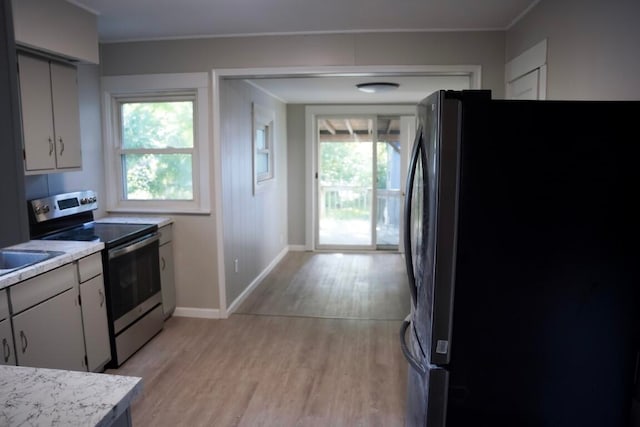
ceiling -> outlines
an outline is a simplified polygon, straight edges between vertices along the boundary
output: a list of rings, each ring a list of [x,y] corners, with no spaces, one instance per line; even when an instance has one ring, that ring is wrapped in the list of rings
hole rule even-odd
[[[445,31],[506,30],[540,0],[288,0],[66,0],[97,15],[100,43],[124,41],[257,35],[308,34],[408,31]],[[247,81],[288,103],[370,103],[415,103],[437,89],[460,89],[469,87],[469,78],[460,75],[446,76],[429,74],[356,77],[334,76],[313,77],[296,76],[253,79]],[[377,94],[366,94],[356,90],[355,83],[381,81],[399,83],[399,90]]]
[[[468,89],[470,85],[469,76],[457,75],[440,76],[436,75],[398,76],[358,77],[328,76],[320,78],[304,77],[264,78],[248,80],[249,82],[286,103],[297,104],[344,104],[348,103],[361,104],[415,104],[434,91],[441,89],[451,89],[455,90]],[[373,93],[365,93],[358,90],[355,85],[359,83],[380,82],[378,81],[390,82],[399,84],[398,89],[389,92]]]
[[[508,28],[540,0],[302,0],[66,0],[98,15],[98,29],[101,42],[198,37],[262,34],[319,33],[401,31],[492,30]]]

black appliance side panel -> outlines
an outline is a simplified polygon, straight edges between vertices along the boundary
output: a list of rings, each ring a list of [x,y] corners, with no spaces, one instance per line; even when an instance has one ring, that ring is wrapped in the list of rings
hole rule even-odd
[[[17,72],[17,66],[12,14],[10,1],[1,1],[0,6],[0,174],[0,238],[0,248],[27,241],[29,240],[28,216],[26,202],[22,153],[22,135],[19,106]]]
[[[449,426],[483,425],[628,426],[638,345],[639,223],[640,213],[635,202],[640,175],[637,125],[640,103],[494,101],[464,103],[455,302],[447,421]]]

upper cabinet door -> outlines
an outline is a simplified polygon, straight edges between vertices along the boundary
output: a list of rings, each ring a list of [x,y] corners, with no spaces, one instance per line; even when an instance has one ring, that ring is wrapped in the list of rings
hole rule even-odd
[[[79,106],[76,69],[72,66],[27,55],[20,54],[18,58],[22,121],[24,140],[25,170],[27,174],[55,172],[61,170],[78,170],[82,167],[79,115]]]
[[[18,55],[23,134],[24,136],[25,164],[26,170],[30,171],[52,169],[56,167],[54,133],[51,98],[51,81],[48,61],[40,60],[29,56]]]
[[[76,69],[71,67],[51,62],[51,86],[53,113],[56,153],[56,167],[61,168],[81,168],[81,153],[79,115],[79,107]]]

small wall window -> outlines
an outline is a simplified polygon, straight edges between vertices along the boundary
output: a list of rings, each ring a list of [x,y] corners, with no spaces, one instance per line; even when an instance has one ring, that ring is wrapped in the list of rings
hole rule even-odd
[[[275,175],[274,170],[274,130],[275,114],[273,111],[260,106],[254,103],[253,106],[253,163],[254,185],[254,193],[258,191],[268,182],[274,179]]]

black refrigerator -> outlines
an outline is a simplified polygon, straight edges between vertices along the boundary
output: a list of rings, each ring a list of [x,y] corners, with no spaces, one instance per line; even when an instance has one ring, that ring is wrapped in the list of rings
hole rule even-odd
[[[405,255],[413,308],[401,329],[400,344],[408,363],[407,426],[635,426],[631,412],[637,393],[639,327],[640,245],[640,101],[524,101],[491,99],[490,91],[437,91],[418,104],[418,129],[410,163],[405,204]]]

